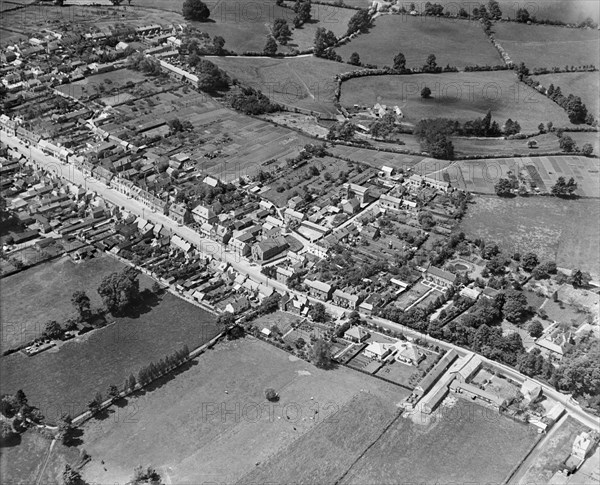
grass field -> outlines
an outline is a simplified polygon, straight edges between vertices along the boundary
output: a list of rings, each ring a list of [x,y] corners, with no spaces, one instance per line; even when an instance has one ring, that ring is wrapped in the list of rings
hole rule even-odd
[[[83,411],[88,401],[99,391],[105,394],[109,385],[114,384],[120,387],[131,373],[137,374],[141,367],[166,356],[186,344],[191,349],[213,338],[218,332],[214,317],[203,310],[178,298],[167,292],[160,301],[139,309],[137,315],[117,319],[115,324],[66,342],[60,346],[32,357],[17,353],[4,357],[0,361],[0,375],[4,393],[13,393],[19,389],[23,389],[32,405],[39,407],[49,422],[54,422],[64,412],[68,412],[74,416]]]
[[[433,74],[417,74],[406,76],[383,76],[354,78],[343,83],[340,101],[343,106],[364,105],[370,107],[378,102],[389,105],[398,105],[402,110],[405,122],[414,124],[425,118],[445,117],[464,121],[484,116],[490,109],[493,118],[502,126],[508,118],[519,121],[523,132],[537,132],[538,123],[552,121],[555,126],[572,126],[564,110],[547,98],[533,89],[519,82],[511,71],[499,71],[495,72],[485,72]],[[419,95],[424,87],[429,87],[432,92],[431,98],[425,100]]]
[[[389,424],[395,419],[399,419],[398,408],[371,394],[361,393],[343,407],[340,412],[330,417],[294,443],[262,464],[237,483],[270,483],[329,484],[336,483],[369,446],[376,441]]]
[[[555,87],[560,86],[565,95],[572,94],[580,97],[590,112],[598,119],[600,111],[600,101],[598,95],[600,88],[600,72],[580,72],[558,73],[542,75],[534,78],[546,87],[553,83]]]
[[[36,483],[36,479],[40,477],[40,483],[47,484],[55,484],[62,483],[62,474],[66,463],[75,464],[79,457],[79,450],[75,447],[66,447],[58,442],[55,445],[41,477],[42,469],[51,446],[51,439],[34,430],[29,430],[19,436],[19,437],[13,446],[4,446],[0,455],[0,481],[5,484],[16,485],[29,485]]]
[[[546,197],[539,197],[504,199],[493,196],[489,197],[477,196],[474,205],[470,205],[459,229],[472,238],[480,237],[486,241],[495,242],[508,254],[518,251],[522,254],[532,251],[538,254],[540,258],[555,261],[559,267],[572,268],[583,268],[597,277],[600,273],[600,266],[597,256],[600,252],[600,242],[598,238],[598,222],[600,218],[600,208],[596,200],[579,200],[569,201]]]
[[[305,58],[275,59],[226,58],[222,57],[210,59],[216,64],[242,83],[260,90],[274,100],[282,104],[312,110],[318,113],[335,114],[336,110],[333,105],[335,87],[334,76],[339,73],[354,70],[352,66],[311,57]]]
[[[415,423],[410,419],[398,419],[383,435],[350,469],[338,484],[355,484],[376,483],[385,484],[398,483],[399,477],[405,477],[408,483],[501,483],[513,467],[518,463],[537,437],[535,431],[531,428],[490,412],[479,406],[459,399],[454,408],[446,409],[438,421],[430,424]]]
[[[72,293],[83,288],[91,299],[92,307],[102,306],[102,301],[96,290],[105,276],[119,271],[126,266],[114,258],[104,255],[100,255],[92,259],[81,263],[75,263],[68,256],[29,269],[3,279],[0,282],[2,321],[2,350],[13,348],[28,342],[41,335],[46,322],[53,320],[63,323],[67,318],[76,316],[76,312],[71,302]],[[142,287],[151,285],[143,285],[147,278],[141,277]]]
[[[425,62],[429,54],[436,54],[437,65],[444,66],[448,64],[461,68],[470,65],[502,64],[501,57],[493,46],[486,38],[480,25],[474,22],[425,17],[414,17],[403,15],[385,15],[375,19],[374,25],[368,33],[360,35],[347,44],[336,50],[346,62],[353,52],[357,52],[362,62],[376,65],[380,67],[393,65],[393,59],[400,51],[405,55],[408,67],[421,67]]]
[[[408,394],[397,387],[344,368],[323,371],[261,341],[247,339],[222,343],[196,360],[196,365],[153,391],[131,399],[119,413],[128,415],[128,419],[92,421],[84,426],[83,447],[95,458],[84,470],[84,478],[90,483],[125,483],[137,463],[151,463],[162,476],[165,483],[182,484],[221,483],[235,483],[254,469],[257,463],[264,463],[307,433],[335,420],[344,423],[344,406],[363,390],[372,393],[369,397],[381,403],[372,412],[381,415]],[[280,402],[271,404],[264,399],[264,389],[272,386],[280,395]]]
[[[137,84],[147,79],[149,79],[140,72],[128,69],[120,69],[104,73],[90,76],[75,82],[58,86],[56,89],[62,92],[77,99],[98,93],[100,89],[122,89],[126,83],[130,81]],[[153,84],[149,82],[145,84],[151,88]],[[113,97],[118,98],[125,95],[119,95]]]
[[[510,22],[496,23],[493,28],[497,40],[515,63],[524,62],[529,68],[540,67],[550,68],[554,67],[575,66],[591,64],[600,67],[600,34],[598,30],[571,29],[561,27],[538,25],[529,25]]]

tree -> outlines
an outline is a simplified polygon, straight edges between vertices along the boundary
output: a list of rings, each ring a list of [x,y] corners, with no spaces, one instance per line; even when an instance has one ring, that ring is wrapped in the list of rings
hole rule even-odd
[[[502,308],[502,311],[506,319],[513,323],[517,323],[523,320],[528,310],[528,304],[525,295],[521,292],[514,290],[509,290],[506,295],[506,300]]]
[[[134,375],[132,374],[131,373],[128,379],[128,389],[131,391],[135,390],[136,384],[137,386],[137,381]]]
[[[64,485],[83,485],[84,483],[81,476],[79,472],[75,470],[68,464],[66,464],[62,476]]]
[[[538,126],[538,130],[539,134],[544,134],[545,132],[545,125],[542,123],[541,122]]]
[[[348,24],[348,27],[346,35],[349,35],[355,32],[365,32],[370,27],[371,23],[371,18],[369,13],[367,9],[360,9],[352,16]]]
[[[232,314],[228,312],[223,312],[225,313],[220,314],[218,318],[217,319],[217,323],[221,326],[225,327],[226,328],[234,324],[235,322],[235,316]]]
[[[90,300],[85,291],[80,290],[74,292],[72,296],[72,303],[78,312],[80,319],[84,321],[88,320],[91,316],[91,305]]]
[[[99,410],[101,405],[102,405],[102,396],[100,392],[98,392],[95,396],[88,404],[88,408],[92,415],[96,414]]]
[[[294,25],[298,27],[307,22],[311,19],[311,4],[310,0],[296,0],[293,9],[296,14],[294,21]],[[295,25],[297,21],[299,25]]]
[[[113,5],[115,6],[119,6],[122,2],[124,0],[110,0]]]
[[[198,86],[201,90],[210,92],[228,88],[230,80],[228,75],[224,71],[220,69],[213,63],[205,59],[200,59],[196,67],[196,73],[199,79]]]
[[[153,485],[161,485],[161,478],[154,468],[150,467],[144,468],[141,466],[139,466],[134,469],[134,475],[131,484],[134,485],[140,485],[144,484]]]
[[[0,442],[4,443],[10,441],[16,434],[10,422],[8,422],[4,420],[0,421]]]
[[[530,252],[521,257],[521,265],[524,270],[528,272],[532,272],[535,267],[539,264],[538,256],[534,253]]]
[[[202,22],[208,20],[210,15],[210,11],[206,4],[199,0],[185,0],[183,4],[182,13],[184,18],[187,20],[201,21]]]
[[[422,98],[426,99],[430,98],[431,94],[431,92],[430,88],[426,87],[424,87],[421,91],[421,93],[420,94]]]
[[[64,334],[64,330],[63,329],[58,322],[54,321],[50,321],[45,324],[44,332],[43,330],[42,337],[45,338],[55,340],[61,339]]]
[[[353,52],[350,57],[348,63],[352,65],[359,66],[361,65],[360,57],[358,53],[357,52]]]
[[[120,393],[119,390],[116,385],[110,385],[108,388],[107,394],[109,398],[113,401],[120,397]]]
[[[436,56],[434,54],[430,54],[427,58],[426,63],[423,67],[423,71],[426,72],[435,72],[437,68]]]
[[[72,417],[68,414],[63,414],[60,419],[58,423],[58,436],[61,441],[65,446],[69,446],[72,441],[75,428],[72,423]]]
[[[310,311],[310,315],[312,319],[316,322],[323,322],[327,321],[327,313],[325,307],[321,302],[314,304]]]
[[[531,20],[531,18],[529,12],[524,8],[518,8],[516,14],[516,21],[522,23],[526,23]]]
[[[139,270],[129,267],[124,269],[121,273],[113,273],[105,277],[98,288],[98,292],[102,299],[108,311],[114,314],[121,314],[131,305],[137,302],[139,298]]]
[[[395,70],[402,71],[407,68],[406,67],[406,59],[403,53],[401,52],[400,52],[394,57],[393,62],[393,67]]]
[[[513,196],[513,186],[512,182],[508,179],[500,178],[498,182],[494,186],[496,194],[501,197],[506,197]]]
[[[556,183],[551,189],[551,194],[558,197],[568,197],[572,196],[577,189],[577,184],[572,176],[567,183],[563,177],[559,177]]]
[[[567,113],[571,122],[576,124],[579,123],[585,123],[588,113],[587,108],[579,96],[569,96],[567,103],[566,108]]]
[[[224,53],[224,46],[226,41],[225,40],[222,36],[215,36],[213,39],[213,50],[216,55],[220,55]]]
[[[310,357],[313,364],[317,367],[324,369],[330,368],[332,363],[331,358],[331,345],[327,342],[322,339],[318,339],[313,345],[311,351]]]
[[[589,156],[593,154],[593,147],[590,143],[586,143],[582,146],[581,151],[581,153],[586,156]]]
[[[291,38],[292,34],[290,30],[287,22],[285,19],[277,18],[274,22],[272,29],[273,37],[282,45],[286,45]]]
[[[265,395],[266,399],[272,402],[278,401],[279,400],[279,396],[276,391],[272,388],[269,388],[265,390]]]
[[[571,274],[567,280],[569,284],[570,284],[575,288],[586,287],[591,282],[591,277],[589,273],[583,272],[579,269],[576,269],[571,272]]]
[[[560,137],[559,144],[560,147],[564,152],[569,153],[574,151],[576,147],[576,143],[575,142],[571,137],[567,135],[564,135]]]
[[[516,121],[514,121],[509,118],[505,123],[503,130],[505,134],[509,136],[512,135],[519,133],[521,130],[520,124]]]
[[[336,45],[337,41],[337,38],[333,32],[324,28],[320,27],[316,30],[314,44],[314,52],[315,56],[320,57],[324,56],[326,50]]]
[[[535,338],[539,338],[543,334],[544,330],[542,323],[537,320],[535,320],[529,324],[528,328],[528,332],[531,337]]]
[[[490,17],[494,19],[500,19],[502,16],[502,12],[500,8],[499,3],[495,0],[489,0],[488,5],[488,9]]]
[[[263,51],[265,55],[274,56],[277,52],[278,48],[276,40],[271,36],[269,36],[271,35],[267,36],[267,40],[264,48]]]

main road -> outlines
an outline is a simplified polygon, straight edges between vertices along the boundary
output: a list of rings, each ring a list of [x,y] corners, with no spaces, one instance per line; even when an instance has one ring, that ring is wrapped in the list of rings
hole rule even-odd
[[[181,226],[165,215],[152,211],[140,202],[125,195],[91,177],[85,175],[75,167],[46,154],[37,148],[24,146],[18,138],[0,131],[0,141],[15,149],[47,170],[77,185],[93,191],[113,204],[154,224],[161,224],[198,248],[204,253],[229,264],[238,272],[248,275],[253,281],[267,285],[281,292],[301,294],[290,289],[284,284],[262,274],[259,267],[242,258],[234,252],[228,251],[220,243],[206,238],[187,226]],[[545,394],[563,404],[570,414],[579,421],[596,431],[600,431],[600,418],[591,415],[583,410],[572,398],[541,382],[536,381],[541,385]],[[418,337],[447,348],[453,348],[462,355],[469,350],[431,337],[385,319],[374,317],[372,319],[382,326]],[[517,382],[523,382],[527,377],[510,367],[480,356],[485,363],[501,370]],[[339,316],[345,310],[330,303],[324,303],[327,309]]]

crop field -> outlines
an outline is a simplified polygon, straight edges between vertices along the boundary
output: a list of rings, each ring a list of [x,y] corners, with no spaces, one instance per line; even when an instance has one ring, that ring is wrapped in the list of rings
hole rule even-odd
[[[571,94],[581,97],[582,101],[593,115],[598,119],[600,111],[600,101],[598,95],[600,88],[600,72],[580,72],[556,73],[537,76],[534,78],[546,87],[553,83],[555,87],[560,86],[565,95]]]
[[[524,62],[528,68],[541,67],[545,68],[587,65],[591,64],[600,67],[600,31],[590,29],[573,29],[553,26],[535,25],[529,25],[511,22],[502,22],[494,25],[495,36],[514,63]],[[567,86],[560,87],[566,91]]]
[[[334,76],[339,73],[353,71],[354,67],[313,57],[281,59],[262,58],[256,59],[251,58],[217,57],[210,60],[227,72],[232,78],[236,78],[243,84],[260,90],[276,102],[286,105],[311,110],[316,113],[335,114],[336,110],[333,105],[335,87]]]
[[[596,200],[564,200],[546,197],[535,197],[506,199],[493,196],[491,197],[478,196],[468,210],[459,227],[468,236],[472,238],[478,237],[497,243],[508,255],[517,251],[523,254],[531,251],[537,253],[541,259],[555,261],[560,268],[584,268],[597,277],[600,273],[600,267],[597,256],[600,251],[600,242],[598,238],[598,221],[600,217],[600,208]]]
[[[598,164],[596,159],[578,156],[565,156],[510,158],[505,158],[456,162],[442,169],[442,165],[433,165],[433,169],[429,173],[440,169],[434,177],[440,178],[444,172],[449,175],[452,185],[474,193],[489,194],[495,194],[494,186],[500,178],[506,178],[509,171],[516,175],[520,173],[534,181],[541,193],[548,193],[561,175],[567,180],[572,176],[578,185],[577,195],[587,197],[600,197],[600,177]]]
[[[374,25],[368,33],[360,35],[345,45],[335,49],[344,61],[348,61],[351,54],[357,51],[362,62],[379,66],[392,66],[394,57],[400,52],[404,54],[409,68],[423,66],[430,53],[435,55],[439,66],[451,65],[460,68],[470,65],[493,65],[502,64],[501,57],[494,47],[486,38],[482,29],[478,23],[460,20],[425,17],[415,17],[404,15],[384,15],[375,19]]]
[[[515,422],[476,405],[459,399],[452,409],[444,408],[440,418],[435,422],[427,424],[401,418],[395,421],[375,443],[353,465],[338,483],[345,484],[379,483],[383,484],[396,483],[399,477],[410,477],[410,483],[438,483],[441,477],[445,483],[500,483],[520,460],[537,438],[537,433],[532,428]]]
[[[416,155],[408,155],[396,153],[372,150],[342,145],[337,145],[329,149],[336,156],[350,159],[357,162],[365,163],[380,170],[382,166],[387,166],[395,168],[396,170],[401,169],[405,170],[412,167],[425,158],[424,156]]]
[[[271,458],[244,477],[239,483],[336,483],[371,444],[375,442],[388,425],[398,419],[398,409],[371,394],[361,393],[348,403],[336,414],[330,417],[294,443]]]
[[[137,374],[140,368],[181,348],[186,344],[192,349],[213,338],[218,332],[213,315],[167,292],[160,300],[147,302],[134,315],[115,319],[117,323],[66,342],[59,346],[31,357],[18,353],[3,357],[0,362],[0,375],[4,392],[13,393],[22,388],[33,405],[39,407],[50,423],[54,422],[64,412],[69,412],[73,417],[82,411],[98,390],[104,394],[110,384],[121,386],[125,378],[132,373]]]
[[[374,418],[388,416],[395,404],[408,394],[401,389],[345,368],[323,371],[264,342],[247,338],[221,343],[195,360],[195,365],[152,391],[133,397],[118,414],[129,418],[90,421],[84,428],[83,446],[95,459],[82,470],[87,483],[125,483],[132,474],[132,463],[151,463],[167,483],[186,484],[215,483],[235,483],[257,468],[257,463],[271,463],[271,457],[284,452],[298,440],[302,443],[312,435],[311,430],[329,429],[330,436],[342,439],[352,429],[361,428],[364,436],[369,436],[380,425]],[[345,419],[347,409],[351,414],[354,406],[346,407],[349,402],[362,403],[363,417],[373,416],[373,425],[358,426]],[[276,404],[265,400],[264,389],[273,387],[281,397]],[[284,482],[282,475],[275,481]],[[354,450],[362,445],[356,443]]]
[[[96,290],[105,276],[119,271],[126,266],[114,258],[104,255],[99,256],[81,263],[76,263],[66,256],[48,263],[42,264],[2,279],[0,283],[2,298],[0,305],[2,316],[2,350],[13,348],[39,337],[44,329],[44,324],[52,319],[62,324],[68,318],[76,316],[76,312],[71,302],[72,295],[75,291],[84,289],[91,300],[92,307],[102,306],[102,301]],[[144,285],[145,277],[141,276],[142,287],[151,285]]]
[[[404,115],[404,121],[410,124],[416,124],[420,119],[442,117],[465,121],[483,117],[490,110],[493,118],[501,127],[508,118],[519,122],[523,132],[538,132],[537,128],[540,123],[552,122],[556,126],[572,126],[565,111],[556,104],[535,90],[519,82],[511,71],[497,71],[495,72],[481,72],[433,74],[417,74],[402,76],[392,75],[356,78],[343,82],[340,102],[343,106],[350,107],[356,104],[369,107],[378,102],[392,106],[396,105],[400,107]],[[432,93],[431,97],[425,100],[420,94],[424,87],[429,87]]]

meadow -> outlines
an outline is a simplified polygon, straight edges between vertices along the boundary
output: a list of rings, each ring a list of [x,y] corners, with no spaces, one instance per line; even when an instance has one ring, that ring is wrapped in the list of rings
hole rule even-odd
[[[483,117],[490,110],[493,118],[501,127],[508,118],[519,122],[523,132],[537,132],[538,124],[551,122],[556,126],[572,126],[565,111],[556,104],[535,90],[519,82],[512,71],[498,71],[496,72],[483,72],[432,74],[417,74],[402,76],[391,75],[356,78],[343,82],[340,101],[343,106],[350,107],[355,104],[371,107],[377,102],[401,108],[406,124],[416,124],[420,119],[442,117],[465,121]],[[420,93],[424,87],[428,87],[432,93],[429,99],[422,98]]]
[[[529,25],[512,22],[501,22],[494,25],[495,37],[515,63],[524,62],[528,68],[541,67],[545,68],[587,65],[591,64],[600,67],[600,34],[598,30],[586,29],[574,29],[561,27],[540,25]]]
[[[435,54],[439,66],[451,65],[461,68],[470,65],[491,65],[502,64],[501,56],[487,39],[478,23],[464,20],[426,17],[415,17],[404,15],[384,15],[375,19],[374,24],[368,33],[362,34],[336,50],[346,62],[353,52],[357,52],[363,63],[375,64],[379,67],[392,66],[394,57],[400,52],[404,54],[409,68],[423,66],[429,54]]]
[[[147,301],[129,316],[114,319],[115,323],[63,343],[59,346],[31,357],[18,352],[4,357],[0,360],[0,375],[3,391],[11,394],[22,388],[31,404],[39,408],[48,422],[53,423],[66,411],[74,416],[84,411],[87,404],[99,390],[104,396],[109,385],[113,384],[121,387],[125,378],[132,374],[136,375],[140,368],[180,349],[185,345],[192,349],[208,341],[219,333],[214,316],[195,306],[167,292],[158,299]]]
[[[427,424],[415,417],[416,421],[401,418],[395,421],[375,443],[360,457],[337,483],[344,484],[397,483],[398,477],[410,477],[410,483],[501,483],[534,443],[538,436],[533,428],[513,421],[475,404],[458,399],[452,408],[442,408],[435,421]]]
[[[254,470],[259,463],[266,463],[314,429],[329,427],[332,437],[339,437],[349,429],[334,422],[346,423],[347,403],[366,395],[376,406],[366,403],[374,416],[388,417],[394,405],[408,394],[397,387],[344,368],[321,370],[260,340],[246,338],[241,340],[222,342],[196,359],[195,364],[174,379],[157,386],[154,390],[131,397],[127,405],[114,415],[128,415],[127,419],[92,420],[84,426],[83,447],[95,458],[84,470],[84,478],[90,483],[124,483],[131,476],[132,468],[136,463],[152,463],[166,483],[186,484],[213,483],[235,483]],[[279,402],[269,404],[263,393],[270,386],[280,394]],[[363,433],[372,435],[373,431],[366,425]],[[373,427],[382,425],[373,419]]]
[[[293,106],[325,114],[335,114],[336,110],[333,105],[336,85],[334,78],[336,74],[352,71],[355,67],[312,57],[282,59],[262,58],[258,59],[250,58],[231,58],[218,57],[210,58],[212,62],[243,84],[260,90],[276,102],[289,106]]]
[[[120,271],[126,266],[115,258],[105,255],[100,255],[92,259],[79,263],[73,262],[71,258],[66,256],[48,263],[42,264],[2,279],[0,283],[2,298],[0,305],[2,316],[2,351],[15,348],[40,336],[46,322],[53,320],[63,323],[67,319],[76,316],[76,311],[71,302],[72,294],[78,290],[84,290],[90,298],[92,307],[101,307],[102,301],[96,290],[103,278],[111,273]],[[141,276],[142,287],[148,287],[152,285],[145,276]]]
[[[600,116],[600,101],[598,95],[600,88],[600,72],[580,72],[558,73],[548,74],[534,77],[534,78],[547,88],[552,83],[555,87],[560,86],[562,91],[567,95],[572,94],[581,97],[582,101],[593,115],[597,118]]]
[[[600,208],[596,199],[564,200],[547,197],[537,197],[505,199],[494,196],[476,196],[474,204],[470,205],[458,229],[471,238],[482,238],[487,242],[497,243],[506,254],[534,252],[543,260],[555,261],[560,268],[582,268],[596,277],[600,274],[600,265],[597,256],[600,252],[600,245],[597,222],[600,218]]]

